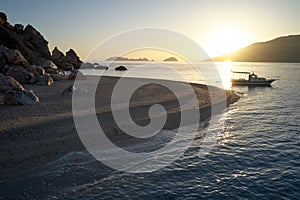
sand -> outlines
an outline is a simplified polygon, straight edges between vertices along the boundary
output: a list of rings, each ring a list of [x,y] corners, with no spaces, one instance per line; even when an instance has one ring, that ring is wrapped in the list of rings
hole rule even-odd
[[[84,150],[85,148],[78,136],[74,123],[72,112],[72,96],[66,95],[62,95],[63,90],[74,83],[70,80],[56,81],[52,86],[25,85],[25,89],[30,89],[34,91],[40,99],[39,103],[35,105],[16,106],[0,105],[0,179],[7,179],[14,178],[27,169],[38,167],[55,160],[64,155],[70,152]],[[149,84],[135,91],[130,102],[130,113],[134,121],[140,125],[147,125],[150,121],[148,113],[150,106],[157,103],[164,106],[168,114],[168,117],[164,129],[174,129],[178,127],[180,122],[180,107],[176,98],[168,89],[154,84]],[[102,77],[96,93],[96,107],[98,119],[106,134],[120,146],[126,146],[140,141],[129,137],[120,130],[114,121],[111,112],[111,95],[114,87],[118,80],[116,77]],[[239,97],[234,93],[230,91],[226,91],[226,98],[224,95],[224,90],[210,86],[208,91],[208,86],[199,84],[191,84],[197,96],[200,109],[201,121],[207,120],[210,116],[211,106],[211,101],[210,94],[219,95],[219,100],[216,104],[225,102],[227,106],[237,101]],[[148,79],[127,78],[129,85],[137,81],[142,82]],[[81,80],[87,84],[96,77],[89,76],[87,80]],[[185,90],[178,92],[183,95],[188,95]],[[179,86],[183,83],[177,82],[171,83]],[[86,101],[85,96],[83,93],[81,101]]]

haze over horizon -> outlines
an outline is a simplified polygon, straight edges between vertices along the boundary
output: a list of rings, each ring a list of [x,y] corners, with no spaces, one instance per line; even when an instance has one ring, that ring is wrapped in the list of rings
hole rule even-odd
[[[300,6],[300,1],[295,0],[283,1],[277,0],[255,1],[235,1],[231,0],[223,1],[160,1],[143,2],[135,0],[123,1],[99,1],[95,0],[87,1],[81,1],[77,0],[71,1],[39,1],[35,0],[23,1],[17,0],[12,3],[8,0],[1,3],[1,11],[6,13],[8,17],[8,21],[12,24],[20,23],[25,25],[30,23],[39,30],[49,42],[49,47],[51,50],[56,46],[64,52],[71,48],[75,49],[83,60],[93,48],[110,37],[124,31],[145,27],[153,27],[172,30],[180,33],[190,38],[199,44],[212,57],[233,51],[257,42],[267,41],[282,36],[296,34],[300,34],[300,28],[296,19],[300,19],[300,14],[298,10]],[[161,60],[165,58],[154,54],[149,56],[145,55],[148,59]],[[105,59],[112,56],[118,56],[108,50],[106,55],[102,55],[101,59]]]

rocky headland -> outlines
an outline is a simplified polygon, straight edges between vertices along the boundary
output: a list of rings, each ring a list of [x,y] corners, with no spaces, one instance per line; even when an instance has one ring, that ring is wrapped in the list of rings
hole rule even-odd
[[[71,49],[64,55],[56,46],[53,50],[51,54],[48,47],[48,42],[39,31],[29,24],[25,26],[21,24],[12,25],[7,21],[7,17],[5,13],[0,13],[0,95],[0,102],[7,104],[14,105],[33,104],[39,101],[39,98],[35,95],[33,91],[29,91],[25,90],[22,84],[34,84],[48,86],[52,85],[54,81],[57,81],[67,79],[65,70],[72,70],[80,68],[82,62],[73,49]]]
[[[300,63],[300,35],[290,35],[288,36],[279,37],[269,41],[256,43],[228,54],[212,58],[211,60],[216,61],[227,61],[229,60],[233,62],[271,62],[294,63]]]

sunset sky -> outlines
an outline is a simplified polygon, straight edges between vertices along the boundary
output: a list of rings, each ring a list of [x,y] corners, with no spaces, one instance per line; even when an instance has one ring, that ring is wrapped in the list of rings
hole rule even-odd
[[[160,0],[145,1],[131,0],[124,1],[108,0],[89,0],[85,1],[79,0],[68,0],[63,1],[59,0],[46,1],[34,0],[24,0],[5,1],[1,0],[1,11],[6,13],[11,24],[19,23],[26,24],[30,23],[40,31],[49,42],[49,47],[51,50],[56,46],[63,51],[74,48],[83,60],[93,48],[108,38],[121,32],[128,30],[145,27],[154,27],[168,29],[178,32],[188,37],[198,43],[211,57],[235,50],[253,43],[272,39],[281,36],[300,33],[300,11],[300,0],[254,0],[250,1],[222,0],[211,0],[207,1],[197,0],[178,1]],[[107,52],[107,55],[101,55],[101,59],[113,56],[111,52]],[[151,59],[161,59],[152,55]]]

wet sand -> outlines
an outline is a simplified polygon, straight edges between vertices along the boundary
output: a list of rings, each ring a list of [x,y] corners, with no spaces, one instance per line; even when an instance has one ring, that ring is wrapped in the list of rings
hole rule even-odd
[[[0,105],[0,179],[4,179],[17,177],[19,173],[24,172],[24,170],[40,166],[50,162],[70,152],[75,151],[84,150],[85,148],[78,136],[75,126],[72,113],[72,96],[62,95],[63,90],[74,83],[68,80],[54,82],[52,86],[25,85],[25,89],[30,89],[34,91],[40,99],[39,103],[35,105],[17,106]],[[148,113],[150,106],[154,104],[159,104],[163,105],[167,112],[168,116],[164,129],[177,129],[180,123],[180,106],[174,94],[165,88],[154,84],[149,84],[138,89],[133,95],[130,102],[130,112],[133,119],[138,125],[147,125],[150,121]],[[96,109],[99,123],[109,138],[120,146],[126,146],[140,141],[129,137],[120,130],[113,119],[110,106],[112,90],[119,79],[115,77],[102,77],[97,89],[96,96]],[[216,104],[224,104],[228,105],[237,101],[239,97],[230,91],[225,91],[218,88],[209,86],[198,84],[191,84],[197,97],[200,110],[201,121],[207,120],[211,114],[211,101],[210,94],[219,95],[219,100]],[[138,81],[143,82],[145,79],[128,78],[129,84]],[[96,77],[89,77],[81,82],[88,83]],[[83,93],[81,101],[85,101],[85,96]],[[171,82],[180,86],[181,82]],[[186,95],[185,91],[181,91],[182,95]]]

